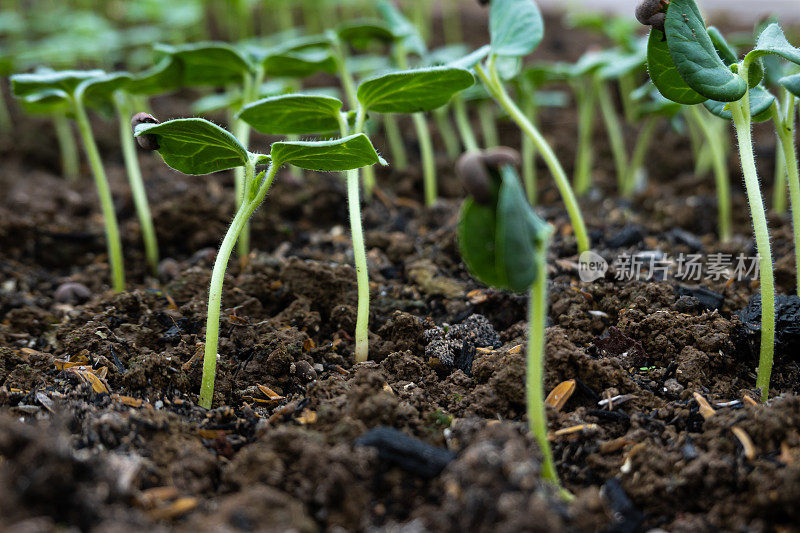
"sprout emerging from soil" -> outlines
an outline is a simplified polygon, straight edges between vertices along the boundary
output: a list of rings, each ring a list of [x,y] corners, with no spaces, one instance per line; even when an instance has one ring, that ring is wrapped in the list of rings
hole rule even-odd
[[[140,113],[134,134],[138,139],[150,135],[147,146],[155,146],[167,164],[178,171],[188,174],[206,174],[243,166],[245,179],[242,184],[245,195],[220,246],[214,265],[210,284],[204,361],[199,403],[203,408],[210,408],[212,404],[217,357],[223,280],[230,256],[249,219],[263,201],[272,184],[278,169],[286,163],[308,170],[353,172],[361,167],[381,161],[366,134],[357,134],[330,141],[294,141],[273,143],[268,154],[250,152],[231,133],[203,119],[196,118],[171,120],[164,123],[153,122]],[[256,174],[257,166],[268,163],[268,168]],[[357,171],[355,181],[357,203]]]
[[[461,157],[456,168],[470,195],[465,201],[461,211],[458,230],[458,239],[461,256],[472,274],[483,283],[496,288],[529,293],[529,326],[526,373],[526,401],[529,427],[540,448],[543,457],[542,478],[560,487],[547,435],[544,387],[544,355],[547,300],[546,259],[552,228],[538,216],[528,202],[514,167],[519,161],[519,155],[507,148],[499,148],[484,152],[468,152]],[[572,498],[566,490],[559,489],[563,497]]]

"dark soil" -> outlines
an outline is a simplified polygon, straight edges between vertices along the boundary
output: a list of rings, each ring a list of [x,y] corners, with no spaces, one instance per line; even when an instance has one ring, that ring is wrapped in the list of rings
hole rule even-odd
[[[549,424],[559,473],[576,500],[565,504],[539,477],[539,451],[526,429],[524,401],[526,299],[486,288],[470,278],[459,257],[454,231],[462,192],[444,155],[439,163],[442,199],[434,209],[422,209],[418,170],[378,172],[382,194],[364,207],[371,286],[370,362],[353,365],[356,290],[342,180],[338,176],[308,173],[301,182],[283,174],[253,221],[253,251],[246,265],[233,261],[226,278],[214,410],[196,406],[202,362],[207,290],[215,250],[233,210],[232,177],[226,174],[190,178],[171,171],[156,157],[140,155],[164,259],[158,280],[146,274],[137,223],[112,124],[96,122],[123,234],[129,291],[112,294],[97,202],[87,167],[76,185],[59,178],[57,149],[46,123],[17,116],[17,138],[2,141],[0,220],[0,508],[4,530],[53,531],[69,526],[88,531],[316,531],[320,530],[477,531],[798,531],[800,520],[800,368],[794,351],[779,354],[767,405],[753,405],[757,351],[738,314],[758,288],[751,283],[704,282],[705,295],[671,282],[618,282],[611,274],[591,284],[578,281],[574,239],[555,189],[541,167],[541,214],[558,229],[549,260],[551,285],[545,389],[572,378],[577,389],[560,411],[549,410]],[[616,200],[610,155],[600,138],[596,176],[598,191],[581,202],[598,252],[607,257],[626,251],[752,253],[753,244],[744,194],[734,193],[736,240],[721,245],[714,236],[714,191],[711,177],[694,177],[688,142],[665,129],[649,160],[650,182],[632,203]],[[795,291],[790,221],[771,216],[779,293]],[[575,120],[573,111],[545,110],[540,123],[570,171]],[[549,35],[540,57],[574,59],[594,38],[573,31],[569,38]],[[154,101],[159,117],[188,115],[189,93]],[[766,127],[757,130],[762,176],[771,176],[772,136]],[[393,427],[415,441],[370,434],[377,427]],[[516,146],[518,135],[509,125],[502,132],[505,142]],[[702,416],[696,392],[717,411]]]

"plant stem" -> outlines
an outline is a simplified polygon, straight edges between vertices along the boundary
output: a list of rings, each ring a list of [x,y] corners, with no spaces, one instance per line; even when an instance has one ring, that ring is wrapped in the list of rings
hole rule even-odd
[[[577,100],[578,114],[578,133],[577,148],[573,181],[576,193],[580,195],[586,194],[591,186],[591,173],[594,155],[594,151],[592,147],[595,115],[595,100],[591,89],[583,85],[578,85],[575,90],[575,96]]]
[[[9,133],[13,131],[13,124],[6,100],[2,90],[0,90],[0,134]]]
[[[539,131],[521,111],[509,96],[492,63],[489,63],[489,74],[481,64],[476,65],[476,71],[486,87],[511,118],[532,140],[545,161],[555,181],[566,207],[575,235],[579,254],[590,249],[590,243],[588,233],[576,198],[561,164],[552,149]]]
[[[536,205],[538,189],[536,167],[536,148],[532,140],[521,130],[522,135],[521,142],[522,175],[528,201],[532,205]],[[523,109],[521,109],[535,127],[537,124],[537,107],[533,96],[523,95]]]
[[[787,178],[786,174],[787,170],[784,150],[780,146],[781,140],[778,138],[778,146],[776,146],[775,159],[775,166],[773,192],[773,202],[772,209],[778,214],[785,214],[787,207],[786,194]]]
[[[396,118],[395,114],[386,114],[382,116],[386,136],[392,155],[392,164],[396,169],[401,171],[406,169],[408,164],[407,154],[404,142]]]
[[[474,134],[467,112],[465,103],[462,97],[457,93],[453,98],[453,106],[457,129],[466,151],[476,151],[480,149]]]
[[[625,189],[625,180],[627,176],[627,158],[622,128],[615,110],[609,89],[607,84],[597,76],[593,80],[593,84],[599,103],[615,165],[617,176],[618,189],[621,191]]]
[[[457,0],[441,1],[441,11],[444,30],[444,37],[445,43],[452,44],[462,43],[463,37],[461,15],[461,10]]]
[[[761,391],[762,400],[768,399],[770,378],[772,368],[775,330],[775,320],[773,268],[767,221],[759,184],[752,145],[749,101],[746,97],[738,101],[729,104],[737,134],[741,162],[754,229],[757,250],[759,257],[761,304],[762,308],[761,323],[761,343],[756,385]],[[740,75],[747,80],[747,68],[740,69]]]
[[[460,152],[460,144],[456,133],[449,116],[449,110],[447,106],[443,106],[434,110],[434,116],[438,131],[445,145],[447,156],[454,161],[458,156]]]
[[[437,197],[437,184],[435,162],[431,137],[427,122],[423,113],[413,113],[412,118],[418,139],[422,161],[423,178],[425,205],[430,207],[435,204]]]
[[[798,160],[794,142],[795,110],[795,97],[789,94],[785,101],[784,109],[779,109],[777,104],[773,104],[773,115],[782,153],[783,153],[790,194],[795,250],[796,276],[796,293],[800,297],[800,172],[798,168]]]
[[[499,142],[499,136],[497,130],[495,114],[492,103],[487,101],[480,104],[477,106],[479,123],[481,130],[485,148],[490,148],[498,146]]]
[[[638,104],[630,96],[635,88],[635,80],[632,72],[621,75],[618,81],[623,109],[623,114],[626,122],[630,124],[635,123],[638,109]]]
[[[720,241],[725,242],[731,239],[731,208],[729,175],[722,140],[715,129],[710,114],[702,112],[700,105],[688,106],[691,119],[690,123],[694,123],[700,130],[706,138],[706,145],[711,153],[716,184],[718,217],[718,228]]]
[[[547,422],[544,387],[545,349],[545,329],[547,317],[547,269],[546,258],[550,235],[543,236],[543,242],[536,254],[536,277],[529,291],[528,326],[527,360],[526,369],[526,403],[529,429],[539,446],[542,457],[542,466],[541,477],[559,488],[562,496],[571,499],[571,495],[561,488],[547,433]]]
[[[242,96],[242,106],[254,101],[264,73],[259,72],[255,75],[247,74],[244,75]],[[246,171],[244,167],[235,167],[234,172],[235,184],[236,204],[237,212],[246,200]],[[251,129],[249,125],[244,121],[240,119],[233,119],[233,134],[246,150],[248,148]],[[250,249],[250,228],[247,220],[239,234],[238,247],[237,251],[241,260],[246,262]]]
[[[99,153],[83,103],[77,95],[72,101],[79,132],[82,138],[86,155],[91,168],[99,198],[105,226],[105,230],[113,290],[119,293],[125,289],[125,277],[121,241],[113,201],[107,179]]]
[[[657,117],[651,116],[646,121],[642,127],[637,140],[628,168],[628,175],[625,181],[622,196],[626,198],[632,197],[636,187],[637,179],[637,175],[642,168],[648,151],[651,144],[657,123]]]
[[[127,102],[127,94],[117,92],[114,96],[114,103],[116,108],[120,130],[120,138],[128,179],[132,194],[134,204],[140,224],[145,250],[146,258],[153,276],[158,276],[159,251],[151,214],[133,137],[130,132],[129,119],[131,115],[130,108]]]
[[[209,290],[203,369],[199,405],[207,409],[211,408],[213,396],[219,337],[221,301],[224,278],[230,256],[237,242],[239,235],[245,228],[249,219],[261,203],[270,187],[279,167],[270,165],[255,197],[247,199],[238,209],[218,251],[213,268]],[[254,173],[255,159],[251,158],[245,167],[246,173],[251,179]]]
[[[362,224],[360,208],[358,169],[346,171],[348,203],[351,226],[351,232],[357,278],[358,299],[355,338],[355,356],[356,362],[363,362],[367,360],[368,356],[369,293],[369,282],[365,247],[362,229]]]
[[[54,125],[61,155],[62,171],[67,181],[72,182],[76,181],[79,176],[79,156],[77,147],[73,133],[68,119],[65,113],[60,112],[53,115]]]

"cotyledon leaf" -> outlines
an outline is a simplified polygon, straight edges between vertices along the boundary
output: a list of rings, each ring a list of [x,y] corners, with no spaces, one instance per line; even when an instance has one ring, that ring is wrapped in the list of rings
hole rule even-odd
[[[779,79],[779,83],[795,96],[800,98],[800,73],[784,77]]]
[[[262,133],[278,135],[301,135],[330,133],[339,131],[342,102],[336,98],[319,95],[297,94],[287,94],[262,99],[245,106],[237,116]]]
[[[157,124],[146,123],[137,125],[134,135],[152,134],[156,136],[159,147],[158,151],[166,163],[171,167],[185,174],[196,175],[206,174],[245,165],[248,161],[249,155],[247,151],[232,134],[220,127],[204,119],[198,118],[185,118],[172,120]]]
[[[470,72],[464,69],[449,67],[431,67],[427,68],[393,72],[367,79],[358,85],[357,96],[360,103],[365,109],[380,113],[412,113],[432,110],[446,104],[453,95],[473,85],[474,77]]]
[[[500,56],[523,56],[529,54],[539,45],[544,35],[544,24],[539,8],[533,0],[496,0],[491,2],[489,20],[490,40],[493,54]]]
[[[344,171],[372,165],[378,163],[384,164],[366,135],[360,133],[339,139],[328,141],[283,141],[273,143],[270,152],[273,163],[277,165],[290,164],[304,169],[318,171]]]
[[[800,48],[795,47],[790,44],[778,24],[772,23],[765,28],[759,36],[753,50],[747,54],[746,60],[753,60],[761,56],[768,54],[773,54],[779,56],[788,61],[800,65]]]
[[[652,28],[648,42],[648,56],[647,65],[651,80],[660,93],[666,98],[680,104],[691,105],[701,103],[707,99],[690,87],[679,74],[672,60],[664,35],[660,30]]]
[[[767,120],[772,117],[767,113],[775,99],[773,95],[761,86],[757,86],[749,90],[749,102],[751,115],[754,121],[759,122]],[[732,120],[732,114],[728,107],[728,103],[711,100],[707,100],[704,105],[711,113],[721,118],[728,120]]]
[[[748,87],[747,82],[725,65],[718,55],[706,29],[705,24],[694,0],[672,0],[668,6],[665,26],[667,37],[667,44],[671,58],[682,79],[694,90],[707,98],[726,102],[738,100],[743,97]]]

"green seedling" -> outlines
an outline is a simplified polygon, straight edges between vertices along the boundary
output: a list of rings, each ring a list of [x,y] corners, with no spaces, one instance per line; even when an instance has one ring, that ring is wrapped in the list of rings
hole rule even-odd
[[[330,172],[349,171],[380,162],[380,158],[366,135],[356,134],[330,141],[290,141],[273,143],[268,154],[250,152],[229,132],[202,118],[174,119],[160,124],[143,122],[136,127],[135,136],[149,147],[156,148],[167,165],[185,174],[200,175],[238,167],[244,167],[243,199],[220,246],[214,265],[210,284],[203,371],[199,404],[210,409],[212,402],[217,358],[223,281],[229,259],[235,245],[248,220],[263,201],[280,167],[287,164],[309,170]],[[268,169],[257,172],[257,165],[268,164]],[[357,176],[355,182],[357,203]]]
[[[453,94],[474,83],[474,77],[466,70],[452,67],[434,67],[426,69],[392,72],[364,80],[355,91],[357,108],[346,113],[342,111],[343,103],[336,98],[318,95],[290,94],[263,99],[244,107],[238,117],[262,133],[276,135],[322,135],[338,132],[342,137],[350,133],[364,133],[366,113],[410,113],[428,111],[446,104]],[[357,362],[366,361],[368,356],[369,285],[365,248],[361,223],[359,186],[357,171],[351,169],[347,174],[348,202],[358,285],[358,308],[355,339],[356,343],[355,354]],[[426,187],[426,193],[430,194],[432,188]]]
[[[532,52],[543,39],[544,23],[537,5],[531,0],[496,0],[491,3],[489,19],[491,42],[487,58],[482,62],[475,63],[475,69],[479,78],[492,96],[510,117],[533,142],[552,174],[567,209],[576,239],[579,253],[590,249],[590,243],[588,233],[573,190],[557,157],[538,129],[522,111],[509,95],[505,87],[504,79],[510,79],[516,76],[520,70],[522,57]]]
[[[737,134],[739,151],[753,223],[759,260],[762,308],[760,357],[756,385],[761,391],[763,400],[768,397],[773,358],[775,328],[773,267],[767,222],[756,169],[751,132],[751,122],[771,117],[774,108],[774,97],[759,84],[763,76],[762,56],[775,55],[792,63],[800,64],[800,50],[789,44],[779,26],[772,23],[761,32],[754,48],[740,60],[726,43],[720,40],[720,32],[708,31],[694,0],[672,0],[666,8],[664,31],[655,28],[651,30],[648,48],[648,65],[652,81],[665,97],[685,105],[705,104],[706,108],[719,116],[731,117]]]
[[[552,228],[537,215],[527,200],[513,165],[518,162],[519,156],[509,149],[496,149],[484,152],[466,152],[457,163],[457,171],[469,195],[462,206],[458,227],[458,240],[460,253],[471,274],[483,283],[499,289],[529,293],[529,314],[526,373],[526,400],[529,429],[539,445],[543,457],[541,477],[559,488],[561,495],[567,499],[571,498],[568,492],[561,488],[548,439],[544,389],[545,331],[547,312],[547,284],[546,259]]]
[[[115,291],[122,291],[125,287],[125,280],[122,249],[113,201],[105,172],[86,111],[86,94],[89,87],[107,75],[99,69],[89,71],[65,71],[15,75],[11,77],[13,94],[27,104],[49,105],[56,106],[63,104],[75,118],[92,171],[103,215],[112,281],[112,286]]]

